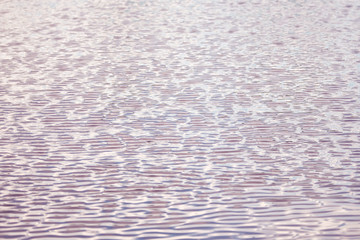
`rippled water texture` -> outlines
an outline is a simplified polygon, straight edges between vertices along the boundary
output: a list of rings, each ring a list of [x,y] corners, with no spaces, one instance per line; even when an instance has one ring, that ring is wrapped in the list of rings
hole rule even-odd
[[[220,239],[360,239],[360,2],[356,0],[311,1],[301,0],[154,0],[150,1],[80,0],[0,0],[0,239]]]

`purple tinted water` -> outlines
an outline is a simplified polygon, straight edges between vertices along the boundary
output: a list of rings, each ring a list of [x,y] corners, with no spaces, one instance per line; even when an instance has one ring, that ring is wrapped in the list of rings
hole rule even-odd
[[[360,54],[360,3],[356,1],[285,0],[279,1],[190,0],[118,1],[113,0],[13,1],[0,0],[0,239],[278,239],[360,239],[360,233]]]

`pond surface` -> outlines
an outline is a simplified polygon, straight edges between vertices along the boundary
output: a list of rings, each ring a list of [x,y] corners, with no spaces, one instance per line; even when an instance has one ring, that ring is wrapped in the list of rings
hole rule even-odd
[[[269,0],[156,0],[152,1],[78,0],[53,1],[49,0],[0,0],[0,239],[7,239],[220,239],[360,239],[360,3],[355,0],[341,1]]]

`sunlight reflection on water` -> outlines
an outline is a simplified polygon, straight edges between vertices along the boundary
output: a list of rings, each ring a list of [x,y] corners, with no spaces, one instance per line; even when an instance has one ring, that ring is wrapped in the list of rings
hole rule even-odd
[[[3,0],[0,5],[0,119],[1,123],[0,146],[0,238],[15,239],[158,239],[358,239],[360,212],[359,201],[360,183],[359,66],[358,17],[360,6],[356,1],[271,1],[195,0],[117,1],[90,0],[64,1],[37,0],[32,2]]]

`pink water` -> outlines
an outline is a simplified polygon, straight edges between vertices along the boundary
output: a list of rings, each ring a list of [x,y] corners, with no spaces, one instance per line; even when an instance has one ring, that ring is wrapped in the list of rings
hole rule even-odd
[[[269,0],[155,0],[151,1],[71,0],[0,0],[0,239],[220,239],[360,239],[360,3],[355,0],[341,1]]]

